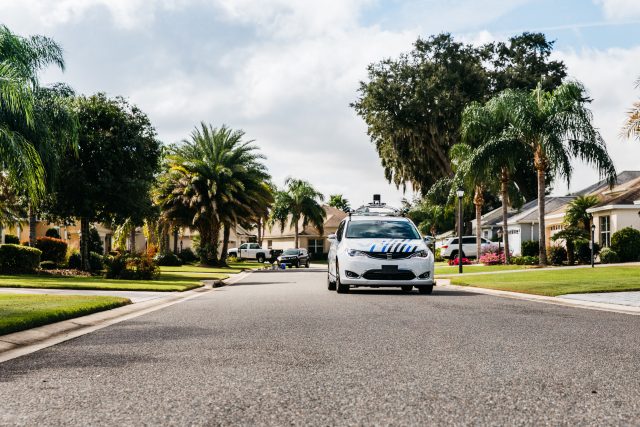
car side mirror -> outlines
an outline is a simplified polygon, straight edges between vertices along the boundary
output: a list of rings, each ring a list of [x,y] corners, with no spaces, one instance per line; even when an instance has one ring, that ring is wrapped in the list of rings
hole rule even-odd
[[[432,236],[425,236],[423,240],[424,240],[427,245],[431,245],[435,240]]]
[[[328,235],[327,239],[330,241],[336,241],[337,239],[337,238],[336,234],[332,234]]]

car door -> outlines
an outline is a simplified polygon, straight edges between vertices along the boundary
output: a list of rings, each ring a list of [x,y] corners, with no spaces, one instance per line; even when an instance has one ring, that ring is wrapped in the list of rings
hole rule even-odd
[[[242,244],[239,248],[239,257],[242,258],[248,258],[248,244],[244,243],[246,244]]]
[[[260,249],[261,249],[258,243],[252,243],[249,245],[250,257],[253,259],[257,258],[257,254]]]
[[[336,239],[332,241],[329,249],[328,256],[328,270],[330,275],[335,277],[335,264],[337,251],[339,244],[342,239],[342,235],[344,231],[346,220],[343,220],[338,227],[336,233]]]
[[[303,265],[308,261],[309,257],[308,253],[306,249],[301,249],[299,258],[300,260],[300,264]]]
[[[463,242],[463,252],[467,257],[471,256],[472,257],[476,257],[477,255],[476,239],[475,237],[467,236],[468,237],[463,237],[462,244]]]

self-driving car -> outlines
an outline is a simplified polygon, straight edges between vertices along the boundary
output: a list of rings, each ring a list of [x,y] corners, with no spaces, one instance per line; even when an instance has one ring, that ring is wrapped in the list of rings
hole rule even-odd
[[[331,245],[328,256],[328,289],[343,293],[348,292],[350,288],[361,287],[400,287],[404,291],[410,292],[415,286],[420,293],[431,294],[434,284],[434,257],[412,221],[404,217],[378,213],[368,210],[364,212],[355,212],[341,222],[335,234],[329,236]]]

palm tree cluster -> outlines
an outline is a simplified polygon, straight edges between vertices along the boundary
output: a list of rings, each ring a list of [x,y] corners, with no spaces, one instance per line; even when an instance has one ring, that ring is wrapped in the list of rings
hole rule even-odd
[[[603,140],[592,122],[592,115],[587,106],[588,100],[584,87],[577,82],[567,82],[550,91],[546,91],[540,85],[532,91],[505,90],[484,104],[473,103],[466,108],[463,115],[461,129],[462,140],[471,148],[461,166],[457,169],[456,182],[465,184],[474,190],[477,197],[477,206],[481,205],[483,190],[490,188],[499,188],[503,214],[503,235],[505,251],[508,257],[508,209],[512,195],[518,192],[511,178],[520,168],[534,168],[537,179],[538,217],[539,223],[539,260],[542,265],[547,265],[545,227],[545,198],[548,176],[559,176],[569,182],[573,171],[572,160],[579,159],[596,167],[601,176],[613,184],[616,177],[616,172]],[[477,213],[478,225],[480,219]]]
[[[252,141],[246,141],[244,132],[224,126],[217,128],[201,123],[182,144],[174,145],[168,149],[163,172],[159,177],[155,198],[165,222],[174,226],[191,227],[197,229],[200,235],[200,259],[204,263],[224,266],[231,228],[238,224],[245,225],[256,223],[267,216],[269,207],[273,201],[269,175],[263,162],[264,158]],[[223,232],[223,247],[219,249],[219,236]]]

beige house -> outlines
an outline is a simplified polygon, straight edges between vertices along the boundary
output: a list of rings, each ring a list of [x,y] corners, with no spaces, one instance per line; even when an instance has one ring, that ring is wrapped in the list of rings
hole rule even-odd
[[[344,211],[323,204],[326,215],[323,232],[321,235],[316,228],[311,226],[303,227],[301,219],[299,226],[299,247],[308,249],[309,253],[314,254],[318,258],[328,253],[330,244],[326,237],[335,233],[339,224],[348,215]],[[294,228],[287,224],[282,232],[279,224],[275,224],[271,228],[267,227],[263,240],[262,248],[269,249],[279,249],[283,250],[295,247],[295,235]]]

